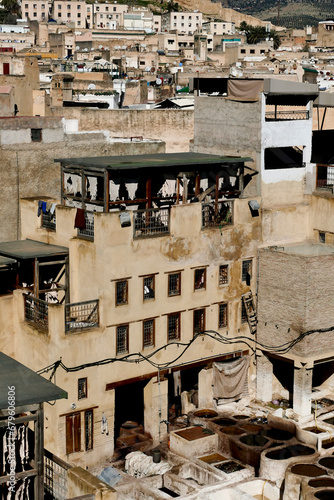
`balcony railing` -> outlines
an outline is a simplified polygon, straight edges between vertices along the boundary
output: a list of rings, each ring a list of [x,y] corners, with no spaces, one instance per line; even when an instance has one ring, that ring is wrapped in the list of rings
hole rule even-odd
[[[48,331],[48,306],[49,306],[48,302],[44,301],[33,296],[28,295],[24,295],[25,320],[32,323],[36,326],[44,330]]]
[[[65,304],[65,332],[80,331],[89,328],[99,326],[99,300],[91,300],[93,301],[88,301],[69,304]]]
[[[334,166],[322,165],[317,164],[317,168],[316,189],[318,190],[322,190],[334,193]]]
[[[155,209],[139,210],[134,212],[133,216],[134,236],[135,238],[142,237],[146,237],[159,236],[167,234],[170,232],[170,211],[168,207],[163,209]]]
[[[202,227],[221,227],[233,224],[234,214],[234,200],[228,200],[224,201],[205,203],[202,204]]]
[[[86,210],[85,215],[85,229],[78,229],[78,235],[82,237],[84,237],[88,239],[94,240],[94,212],[87,212]]]
[[[46,212],[48,213],[42,214],[42,221],[41,226],[44,228],[55,231],[56,229],[56,216],[55,211],[52,215],[50,212]]]
[[[266,121],[273,121],[294,120],[308,120],[309,118],[309,111],[307,110],[298,110],[282,111],[278,111],[272,110],[274,111],[266,111],[265,116]]]
[[[44,449],[44,500],[66,500],[68,497],[68,492],[67,471],[72,467],[48,451]]]

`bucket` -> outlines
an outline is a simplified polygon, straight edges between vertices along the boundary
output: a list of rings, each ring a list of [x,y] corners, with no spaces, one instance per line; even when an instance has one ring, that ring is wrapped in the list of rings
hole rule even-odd
[[[160,463],[161,459],[161,451],[159,450],[154,450],[153,453],[153,462],[156,463]]]

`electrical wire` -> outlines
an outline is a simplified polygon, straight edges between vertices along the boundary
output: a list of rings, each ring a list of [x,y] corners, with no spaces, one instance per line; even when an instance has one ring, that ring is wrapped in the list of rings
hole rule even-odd
[[[166,369],[177,362],[198,338],[205,336],[214,340],[222,344],[245,344],[254,355],[257,348],[275,354],[285,354],[308,336],[318,333],[326,333],[334,331],[334,326],[327,328],[310,330],[301,334],[291,341],[286,342],[280,345],[275,346],[271,346],[260,342],[247,336],[240,336],[228,338],[213,330],[207,330],[197,333],[188,343],[180,342],[172,342],[164,345],[147,355],[145,355],[140,352],[127,354],[121,357],[106,358],[98,361],[86,363],[72,367],[67,367],[60,359],[36,372],[40,374],[51,372],[50,379],[54,376],[58,368],[62,368],[65,372],[70,373],[77,372],[87,368],[112,364],[117,362],[126,363],[138,363],[147,362],[157,370]],[[177,346],[182,348],[180,353],[170,361],[162,363],[158,363],[152,359],[161,351],[173,346]]]

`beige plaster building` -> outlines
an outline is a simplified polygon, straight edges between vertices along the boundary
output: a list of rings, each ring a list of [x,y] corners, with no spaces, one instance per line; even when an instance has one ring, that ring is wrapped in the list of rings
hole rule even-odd
[[[173,12],[167,13],[162,15],[161,22],[161,29],[164,33],[164,31],[176,30],[180,32],[193,35],[196,30],[200,30],[202,27],[202,13],[198,11],[193,12]]]
[[[93,8],[92,5],[88,5],[84,0],[55,0],[53,4],[53,16],[56,21],[61,21],[64,23],[74,23],[75,28],[83,28],[90,27],[85,24],[90,24],[89,20],[92,14],[91,9]],[[88,19],[88,13],[90,17]]]
[[[128,6],[123,4],[111,3],[99,3],[91,6],[94,8],[94,24],[95,28],[112,29],[116,29],[124,26],[124,15],[128,10]]]
[[[47,21],[51,13],[52,6],[52,2],[47,0],[26,0],[21,4],[22,13],[23,17],[27,18],[27,19],[35,21]]]

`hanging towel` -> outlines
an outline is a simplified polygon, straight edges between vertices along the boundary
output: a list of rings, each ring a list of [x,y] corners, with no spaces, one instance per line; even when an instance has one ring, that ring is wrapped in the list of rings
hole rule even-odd
[[[109,434],[108,429],[108,425],[106,417],[104,411],[102,415],[101,426],[101,433],[104,434],[104,432],[107,436]]]
[[[245,356],[234,361],[224,362],[217,362],[213,364],[213,381],[214,387],[213,394],[214,398],[233,398],[241,396],[247,389],[247,377],[250,360],[250,356]]]
[[[43,214],[46,214],[47,210],[47,203],[44,201],[42,201],[42,210]]]
[[[53,215],[55,211],[56,205],[56,203],[52,203],[50,210],[50,214]]]
[[[83,230],[86,229],[85,210],[80,208],[78,208],[76,214],[74,227],[76,228],[83,229]]]
[[[38,201],[38,209],[37,213],[38,217],[40,216],[42,211],[42,207],[43,201]]]

